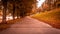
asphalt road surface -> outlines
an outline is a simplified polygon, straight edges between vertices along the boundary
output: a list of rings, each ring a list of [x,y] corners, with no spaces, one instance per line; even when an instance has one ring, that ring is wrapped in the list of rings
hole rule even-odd
[[[29,17],[24,17],[26,18],[22,18],[21,21],[11,25],[10,28],[8,28],[2,31],[0,31],[0,34],[60,34],[60,29],[58,29],[54,28],[47,24],[43,22],[37,20]]]

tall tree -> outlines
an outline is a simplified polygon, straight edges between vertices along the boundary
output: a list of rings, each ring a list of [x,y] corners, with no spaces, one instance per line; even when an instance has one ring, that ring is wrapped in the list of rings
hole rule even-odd
[[[17,15],[17,20],[19,17],[19,7],[17,5],[16,9]]]
[[[2,0],[3,8],[3,18],[2,22],[5,23],[6,23],[6,17],[7,5],[7,1],[9,0]]]
[[[31,13],[32,12],[32,8],[34,8],[33,5],[34,3],[35,5],[37,0],[20,0],[20,15],[21,17],[25,17],[26,15]]]
[[[15,0],[13,0],[13,21],[15,18]]]

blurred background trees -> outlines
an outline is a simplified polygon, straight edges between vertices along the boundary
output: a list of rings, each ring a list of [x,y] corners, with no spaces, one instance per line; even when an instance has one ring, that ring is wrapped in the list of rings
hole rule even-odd
[[[1,2],[0,0],[1,4],[0,8],[1,6],[0,10],[2,7],[3,12],[2,10],[3,16],[2,14],[3,18],[2,22],[5,23],[6,23],[6,19],[8,15],[9,17],[9,15],[13,17],[13,21],[15,18],[15,17],[19,18],[24,17],[33,13],[34,12],[33,9],[35,10],[37,8],[36,5],[37,0],[1,0]]]
[[[38,13],[40,11],[44,12],[45,11],[54,10],[52,9],[60,8],[60,0],[45,0],[45,1],[42,5],[42,6],[38,8]]]
[[[60,1],[58,0],[46,0],[38,9],[37,6],[37,0],[0,0],[0,10],[3,10],[1,11],[0,12],[2,13],[0,15],[4,16],[3,17],[2,23],[3,21],[3,23],[6,22],[7,17],[9,16],[13,18],[13,20],[17,18],[21,18],[27,16],[28,16],[34,13],[47,11],[57,8],[59,8],[60,6]]]

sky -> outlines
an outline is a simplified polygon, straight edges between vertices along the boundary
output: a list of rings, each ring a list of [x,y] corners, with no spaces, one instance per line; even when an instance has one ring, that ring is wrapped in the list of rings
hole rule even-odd
[[[45,0],[36,0],[38,1],[37,6],[39,8]]]

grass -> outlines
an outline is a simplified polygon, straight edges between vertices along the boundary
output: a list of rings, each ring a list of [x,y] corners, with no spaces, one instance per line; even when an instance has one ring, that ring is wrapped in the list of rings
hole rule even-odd
[[[47,23],[56,28],[60,28],[60,8],[56,9],[50,11],[47,11],[35,14],[35,15],[31,17],[39,20],[42,21],[43,21]]]
[[[11,27],[9,26],[15,23],[20,22],[20,19],[14,19],[16,20],[11,20],[7,21],[7,24],[0,23],[0,31],[1,31],[3,30]]]

